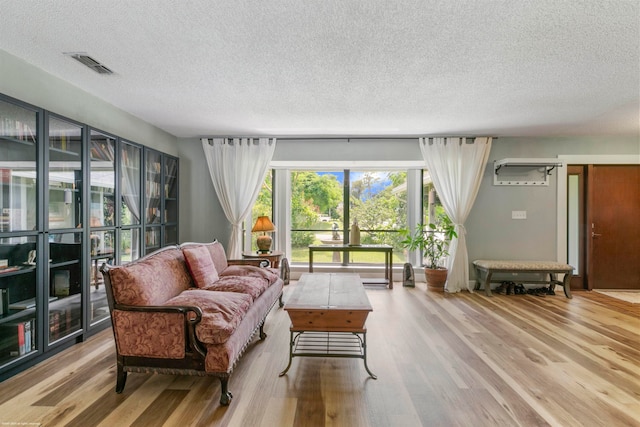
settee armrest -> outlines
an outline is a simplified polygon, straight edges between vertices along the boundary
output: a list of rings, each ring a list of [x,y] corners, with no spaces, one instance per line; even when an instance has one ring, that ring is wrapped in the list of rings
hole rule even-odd
[[[228,265],[248,265],[257,267],[261,267],[264,265],[262,264],[264,260],[258,259],[228,259],[227,262]]]
[[[197,353],[204,358],[206,355],[206,350],[201,342],[197,338],[195,330],[197,324],[201,322],[203,314],[200,308],[196,306],[136,306],[120,304],[114,304],[114,310],[143,313],[157,313],[178,314],[182,314],[188,336],[187,342],[188,348]]]

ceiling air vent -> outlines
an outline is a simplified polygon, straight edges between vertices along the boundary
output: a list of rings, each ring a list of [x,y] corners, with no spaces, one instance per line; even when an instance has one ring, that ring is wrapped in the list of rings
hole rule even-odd
[[[76,53],[70,52],[72,53],[63,53],[66,55],[71,57],[96,72],[100,74],[113,74],[113,71],[107,67],[91,57],[85,53]]]

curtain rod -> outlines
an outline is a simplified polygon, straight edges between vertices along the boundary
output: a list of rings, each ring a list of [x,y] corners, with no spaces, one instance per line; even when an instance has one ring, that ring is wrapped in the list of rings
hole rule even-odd
[[[460,138],[473,139],[485,136],[429,136],[431,137],[423,136],[404,136],[396,137],[392,136],[384,137],[368,137],[364,136],[352,137],[339,137],[335,136],[327,137],[293,137],[289,136],[285,137],[271,136],[241,136],[243,137],[236,136],[234,137],[216,136],[214,137],[201,137],[199,138],[211,139],[215,138],[234,139],[240,138],[245,139],[272,138],[278,140],[299,140],[303,141],[310,140],[345,140],[347,141],[352,140],[416,140],[420,138],[425,138],[429,139],[438,138]],[[490,137],[494,140],[498,139],[498,137]]]
[[[441,136],[421,137],[423,136],[409,137],[404,136],[402,137],[302,137],[298,138],[294,137],[273,137],[279,140],[299,140],[303,141],[310,140],[345,140],[348,142],[351,140],[417,140],[420,138],[425,138],[431,140],[435,138],[464,138],[473,140],[485,136]],[[497,140],[499,137],[489,137],[493,140]]]

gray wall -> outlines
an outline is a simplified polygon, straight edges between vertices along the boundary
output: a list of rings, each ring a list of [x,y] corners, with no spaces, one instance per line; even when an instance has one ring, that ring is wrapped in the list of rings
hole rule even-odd
[[[0,93],[7,95],[55,113],[91,126],[98,129],[146,146],[151,147],[172,155],[177,155],[176,137],[135,117],[88,93],[4,51],[0,49]]]
[[[207,241],[216,238],[226,245],[231,233],[231,228],[217,199],[209,174],[200,138],[183,138],[178,141],[180,164],[180,241]],[[302,140],[282,140],[277,141],[273,160],[282,162],[297,161],[330,162],[359,161],[386,162],[384,161],[413,161],[422,159],[417,140],[364,140],[330,139]]]
[[[511,157],[556,157],[560,155],[612,155],[616,154],[640,156],[640,142],[637,137],[575,137],[570,138],[500,138],[493,141],[490,157],[476,201],[467,221],[467,239],[470,261],[483,258],[530,259],[556,259],[557,247],[557,171],[552,172],[549,186],[493,186],[493,160]],[[181,163],[181,222],[180,227],[182,240],[208,240],[215,237],[224,242],[229,238],[230,228],[214,193],[199,139],[180,139],[179,143]],[[383,144],[379,141],[337,140],[278,140],[274,157],[275,161],[349,161],[353,160],[386,161],[412,161],[422,159],[417,140],[396,140]],[[511,220],[511,213],[514,209],[527,211],[527,220]]]
[[[198,242],[204,242],[218,239],[227,247],[231,232],[231,227],[224,213],[216,195],[210,176],[201,141],[197,138],[183,138],[178,141],[178,155],[180,159],[180,222],[179,227],[180,233],[179,242],[193,241]]]
[[[489,160],[476,201],[466,223],[469,260],[480,259],[512,259],[555,260],[557,251],[557,183],[558,171],[552,171],[549,186],[493,186],[493,160],[514,157],[536,157],[555,158],[559,155],[633,155],[640,158],[640,142],[638,138],[604,137],[600,138],[588,137],[575,137],[573,138],[499,138],[493,142]],[[512,220],[511,215],[512,210],[527,211],[527,220]]]
[[[391,138],[383,139],[355,139],[338,138],[334,139],[278,139],[273,161],[318,161],[325,162],[366,161],[375,162],[413,161],[423,159],[416,138],[395,139]]]

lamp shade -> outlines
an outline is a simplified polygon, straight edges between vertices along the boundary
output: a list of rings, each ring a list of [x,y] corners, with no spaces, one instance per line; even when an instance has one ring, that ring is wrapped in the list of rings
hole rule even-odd
[[[258,248],[258,253],[269,253],[272,241],[271,236],[266,235],[266,232],[270,232],[275,231],[275,227],[267,216],[259,216],[253,228],[252,227],[252,232],[262,232],[263,234],[256,239],[256,243]]]
[[[267,216],[259,216],[256,221],[256,222],[251,231],[254,232],[270,232],[275,231],[275,226]]]

